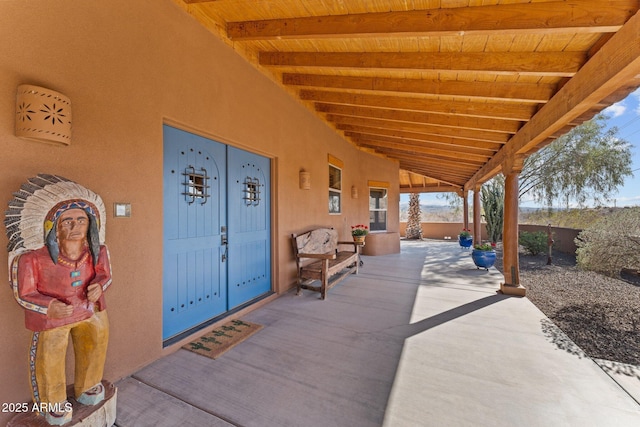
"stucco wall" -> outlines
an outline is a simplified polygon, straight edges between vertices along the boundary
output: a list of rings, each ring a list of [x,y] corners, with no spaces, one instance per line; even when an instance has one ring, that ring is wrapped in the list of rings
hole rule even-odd
[[[398,164],[356,150],[269,79],[261,75],[229,47],[203,29],[171,0],[12,0],[0,2],[0,145],[0,198],[6,203],[26,179],[39,173],[56,173],[81,183],[101,195],[107,207],[107,241],[112,257],[114,284],[107,294],[112,333],[104,378],[115,381],[176,348],[162,349],[161,335],[162,269],[162,124],[167,123],[273,158],[273,218],[275,290],[282,293],[294,283],[295,269],[288,235],[318,226],[333,226],[347,239],[351,225],[368,221],[367,180],[390,182],[389,206],[398,206]],[[14,136],[15,96],[17,85],[26,83],[49,87],[70,97],[73,110],[73,133],[71,146],[63,147],[22,140]],[[0,402],[18,402],[29,400],[27,353],[30,334],[24,327],[22,313],[6,285],[0,299]],[[328,157],[329,153],[343,160],[343,215],[330,216],[327,211]],[[113,202],[132,203],[131,219],[112,218]],[[298,189],[298,172],[303,168],[311,173],[312,190]],[[398,210],[389,209],[389,231],[398,231]],[[0,259],[7,259],[5,232],[0,235]],[[361,197],[351,200],[349,190],[355,184]],[[7,277],[6,262],[0,264],[0,277]],[[0,423],[6,422],[10,414],[0,414]]]
[[[462,222],[458,223],[450,222],[421,222],[422,236],[423,238],[436,239],[446,239],[457,240],[458,234],[462,231],[463,227]],[[407,222],[400,222],[400,233],[402,237],[406,237],[406,230]],[[488,239],[486,230],[486,226],[483,222],[481,225],[482,235],[482,239],[484,240]],[[473,231],[473,223],[469,222],[469,228]]]
[[[581,229],[577,229],[558,227],[552,227],[552,234],[554,241],[553,250],[569,254],[575,254],[577,249],[575,242],[576,238],[582,230]],[[536,232],[542,232],[547,233],[547,227],[545,226],[523,224],[519,224],[519,231]]]
[[[438,239],[444,239],[450,236],[452,240],[456,240],[458,235],[462,229],[463,223],[427,222],[421,223],[423,238]],[[558,227],[552,227],[552,233],[554,241],[554,246],[553,250],[569,254],[575,254],[577,247],[575,243],[575,239],[582,230]],[[518,228],[520,232],[524,231],[531,232],[547,232],[547,227],[538,225],[519,224]],[[400,222],[400,236],[406,237],[406,222]],[[487,240],[486,224],[482,222],[482,239]],[[470,223],[470,229],[473,230],[473,223]]]

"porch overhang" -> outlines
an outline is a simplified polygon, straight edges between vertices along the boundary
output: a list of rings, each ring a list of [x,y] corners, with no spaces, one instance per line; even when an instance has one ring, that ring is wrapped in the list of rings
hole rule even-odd
[[[470,1],[406,2],[401,0],[333,2],[309,0],[279,0],[267,2],[196,0],[173,0],[182,8],[302,103],[342,137],[363,150],[400,163],[400,192],[470,191],[500,172],[516,156],[527,156],[624,97],[640,85],[640,6],[638,0],[515,0],[507,3],[497,0]]]

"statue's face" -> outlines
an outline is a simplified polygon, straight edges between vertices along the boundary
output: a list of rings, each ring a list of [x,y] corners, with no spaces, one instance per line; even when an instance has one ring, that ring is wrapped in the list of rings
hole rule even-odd
[[[86,238],[89,225],[89,219],[87,214],[84,210],[75,208],[77,209],[70,209],[62,213],[58,219],[57,230],[57,237],[59,242],[75,240],[82,240]]]

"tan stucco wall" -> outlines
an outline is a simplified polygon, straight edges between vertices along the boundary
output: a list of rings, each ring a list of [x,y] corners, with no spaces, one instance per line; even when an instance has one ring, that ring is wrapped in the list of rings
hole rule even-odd
[[[444,239],[450,236],[452,240],[456,240],[458,235],[463,227],[463,223],[427,222],[421,223],[423,238],[436,239]],[[552,231],[554,242],[553,250],[570,254],[575,254],[577,247],[575,243],[575,239],[582,230],[557,227],[552,227]],[[547,227],[539,225],[519,224],[518,228],[519,232],[525,231],[530,232],[547,232]],[[399,228],[401,237],[406,237],[406,222],[401,222]],[[482,222],[482,239],[487,240],[486,224]],[[469,228],[473,231],[473,223],[470,223]]]
[[[268,78],[261,75],[229,47],[203,29],[170,0],[12,0],[0,2],[0,145],[0,199],[6,204],[24,180],[39,173],[59,174],[80,183],[101,194],[107,207],[107,241],[112,257],[114,285],[107,294],[112,329],[105,378],[115,381],[176,348],[161,350],[162,250],[162,126],[164,122],[273,158],[275,291],[283,292],[293,284],[295,271],[288,235],[318,226],[334,226],[347,239],[351,225],[368,221],[367,180],[390,182],[389,206],[398,206],[398,164],[356,150]],[[14,136],[15,96],[17,85],[26,83],[49,87],[70,97],[73,110],[73,133],[71,146],[63,147],[22,140]],[[0,402],[19,402],[29,400],[27,352],[30,335],[23,326],[23,314],[6,285],[0,296]],[[330,216],[327,212],[328,152],[344,161],[343,180],[343,215]],[[113,218],[111,212],[114,201],[132,203],[132,218]],[[6,235],[2,232],[0,242],[0,277],[7,277]],[[311,173],[312,189],[307,191],[298,189],[298,172],[303,168]],[[399,212],[393,208],[388,211],[390,231],[398,231]],[[359,199],[350,199],[351,185],[359,187]],[[10,417],[0,413],[0,424]]]
[[[457,240],[457,237],[464,227],[462,222],[458,223],[452,222],[421,222],[422,236],[423,238],[436,239],[448,239]],[[402,237],[406,237],[406,230],[407,222],[401,222],[399,231]],[[482,237],[483,241],[487,239],[486,224],[482,223],[481,225]],[[469,222],[469,229],[473,230],[473,223]]]

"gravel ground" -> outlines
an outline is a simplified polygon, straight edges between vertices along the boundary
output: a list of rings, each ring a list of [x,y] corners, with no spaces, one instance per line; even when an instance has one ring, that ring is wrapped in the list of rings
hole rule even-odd
[[[599,359],[640,366],[640,277],[628,274],[623,275],[626,280],[615,279],[591,272],[581,270],[576,267],[575,256],[554,252],[552,259],[552,264],[547,266],[547,255],[532,256],[520,252],[519,256],[521,284],[527,289],[527,297],[589,357]],[[495,266],[502,272],[502,252],[500,244],[496,251],[498,256]],[[548,328],[549,334],[553,335],[552,328]]]

